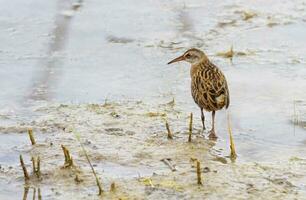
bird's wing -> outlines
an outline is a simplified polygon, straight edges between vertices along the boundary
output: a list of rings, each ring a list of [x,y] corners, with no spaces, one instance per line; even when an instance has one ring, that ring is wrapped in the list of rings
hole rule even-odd
[[[222,109],[225,105],[226,109],[229,105],[229,93],[227,84],[226,79],[222,72],[215,65],[211,63],[206,63],[201,66],[201,70],[198,70],[196,74],[192,78],[192,95],[195,101],[200,107],[204,107],[205,109],[210,111],[215,110]]]
[[[221,70],[217,69],[213,74],[211,78],[211,83],[208,91],[210,96],[214,99],[216,100],[217,104],[223,107],[224,105],[227,109],[228,107],[230,102],[229,93],[227,82],[225,77]]]

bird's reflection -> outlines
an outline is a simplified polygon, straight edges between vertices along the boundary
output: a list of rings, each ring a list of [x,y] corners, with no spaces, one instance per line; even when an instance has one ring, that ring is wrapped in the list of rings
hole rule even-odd
[[[42,200],[41,190],[42,189],[33,187],[32,190],[33,188],[33,192],[32,199],[34,200],[38,199],[36,200]],[[24,189],[23,198],[22,198],[23,200],[27,200],[29,191],[31,188],[28,186],[24,186]]]

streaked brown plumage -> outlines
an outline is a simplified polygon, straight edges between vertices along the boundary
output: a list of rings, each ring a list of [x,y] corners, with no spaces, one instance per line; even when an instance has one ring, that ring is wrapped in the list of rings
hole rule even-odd
[[[181,56],[169,62],[168,64],[184,60],[191,63],[191,68],[190,72],[191,78],[191,90],[192,96],[196,104],[200,107],[201,111],[201,117],[203,126],[203,130],[205,130],[205,119],[203,109],[209,112],[212,112],[212,128],[210,131],[209,137],[212,139],[218,138],[216,137],[214,125],[215,117],[215,112],[223,108],[228,108],[230,102],[229,91],[226,79],[224,75],[220,69],[211,62],[209,60],[205,54],[200,50],[193,48],[187,51]]]

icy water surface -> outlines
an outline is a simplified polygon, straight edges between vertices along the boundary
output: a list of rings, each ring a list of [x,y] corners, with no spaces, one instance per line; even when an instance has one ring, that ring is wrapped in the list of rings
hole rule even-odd
[[[101,177],[106,179],[106,185],[114,181],[119,182],[119,197],[141,198],[143,194],[150,198],[194,198],[203,195],[213,200],[226,197],[243,198],[269,197],[274,198],[301,198],[306,190],[305,182],[306,124],[306,45],[306,2],[301,0],[287,1],[199,1],[97,1],[48,1],[1,1],[0,14],[0,74],[2,91],[0,95],[0,135],[2,143],[0,147],[0,187],[4,189],[0,196],[4,200],[14,192],[21,199],[23,195],[23,180],[19,160],[19,154],[23,155],[30,168],[30,155],[40,155],[45,166],[45,177],[43,182],[35,181],[30,187],[41,187],[44,192],[42,196],[47,199],[66,199],[78,188],[69,182],[73,174],[61,180],[62,170],[56,168],[64,163],[60,145],[69,145],[81,169],[75,169],[74,173],[80,173],[84,180],[79,198],[93,198],[96,191],[88,165],[72,132],[78,130]],[[165,65],[168,61],[180,55],[190,47],[196,47],[204,50],[211,60],[223,70],[228,80],[231,96],[230,110],[217,112],[217,127],[218,141],[213,144],[197,134],[193,146],[185,146],[189,113],[194,112],[194,127],[196,132],[201,129],[200,114],[190,95],[189,64]],[[196,157],[218,172],[205,174],[207,180],[204,191],[193,185],[189,157]],[[229,149],[226,114],[230,115],[236,146],[239,157],[233,167],[228,159]],[[135,180],[140,177],[150,177],[154,173],[160,188],[156,191],[143,191],[144,183]],[[169,120],[172,129],[177,135],[177,147],[175,141],[168,144],[163,135],[165,118]],[[159,160],[170,156],[178,165],[178,174],[168,174],[168,168]],[[40,145],[31,147],[26,134],[28,128],[33,128]],[[229,51],[232,45],[234,53],[233,59],[221,57],[220,53]],[[227,160],[228,164],[217,164],[212,160],[221,158]],[[173,186],[173,179],[180,181],[185,176],[186,183]],[[210,128],[210,113],[206,113],[206,123]],[[129,186],[136,190],[129,193]],[[169,179],[166,185],[163,175]],[[168,153],[167,148],[174,148]],[[219,188],[225,189],[220,194]],[[237,176],[237,171],[243,172]]]

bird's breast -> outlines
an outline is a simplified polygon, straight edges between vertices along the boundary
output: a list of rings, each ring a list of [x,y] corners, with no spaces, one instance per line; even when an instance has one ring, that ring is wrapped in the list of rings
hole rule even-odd
[[[200,67],[199,65],[191,65],[190,71],[190,75],[192,79],[193,78],[195,74],[196,74]]]

